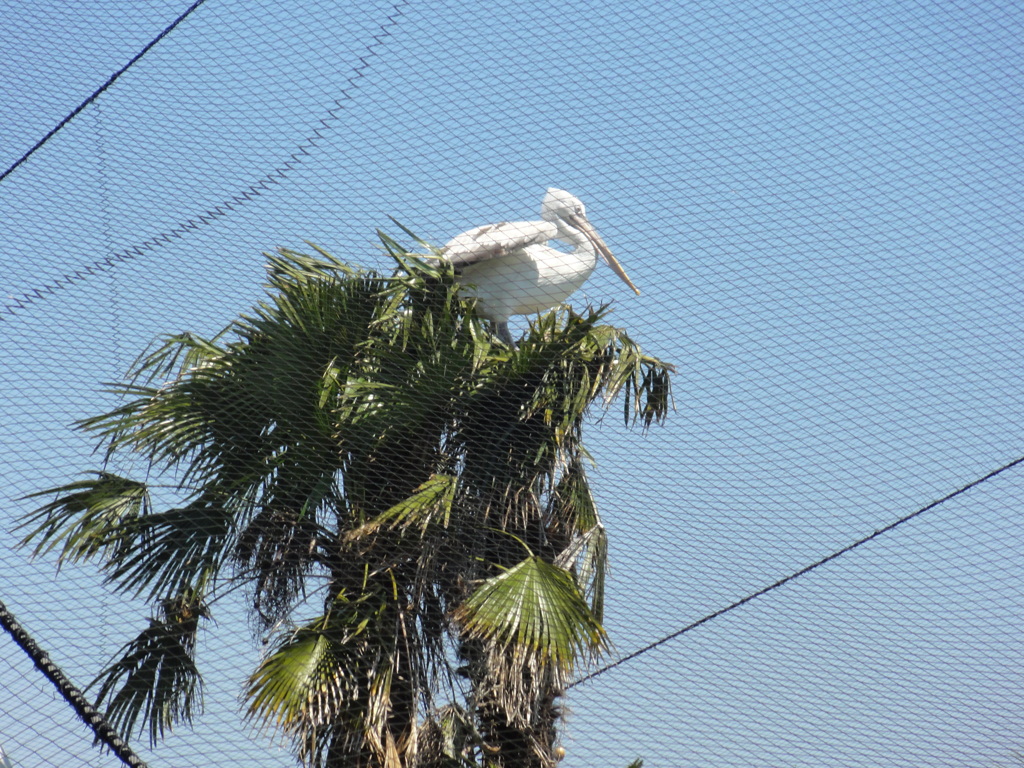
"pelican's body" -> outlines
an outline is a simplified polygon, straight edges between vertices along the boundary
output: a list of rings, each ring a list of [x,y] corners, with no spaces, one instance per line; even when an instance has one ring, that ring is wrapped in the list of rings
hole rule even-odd
[[[598,254],[593,244],[583,236],[570,253],[544,244],[550,240],[559,239],[556,224],[544,221],[508,222],[490,227],[482,227],[460,236],[448,244],[446,254],[458,269],[461,261],[461,282],[474,287],[466,292],[477,297],[479,314],[495,322],[503,322],[513,315],[530,314],[546,310],[563,302],[589,278],[597,264]],[[452,248],[453,244],[467,235],[475,236],[476,242],[501,240],[505,245],[493,256],[469,263]]]
[[[582,201],[567,192],[549,188],[542,203],[541,220],[509,222],[479,227],[460,234],[448,242],[442,251],[460,274],[460,280],[469,287],[466,294],[476,296],[479,314],[494,323],[497,334],[502,340],[514,345],[506,323],[511,316],[540,312],[561,304],[591,276],[600,255],[635,292],[639,293],[587,219]],[[557,240],[572,246],[568,252],[545,245],[549,240]]]

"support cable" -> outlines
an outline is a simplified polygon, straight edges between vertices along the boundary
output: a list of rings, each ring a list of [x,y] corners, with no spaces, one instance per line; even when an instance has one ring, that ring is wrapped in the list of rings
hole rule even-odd
[[[103,715],[86,699],[84,695],[64,674],[20,624],[0,600],[0,624],[11,636],[17,644],[29,657],[38,670],[55,686],[60,694],[73,708],[81,720],[91,728],[97,739],[107,745],[116,756],[129,768],[147,768],[142,760],[119,735]]]
[[[128,261],[163,246],[223,217],[260,196],[272,186],[280,182],[308,156],[324,138],[331,123],[339,120],[339,113],[358,86],[358,81],[365,76],[375,59],[381,56],[379,48],[384,46],[411,0],[400,0],[391,6],[391,12],[386,21],[379,26],[380,32],[372,36],[373,42],[367,45],[365,53],[358,57],[359,64],[355,66],[340,96],[334,100],[325,117],[319,119],[320,125],[291,153],[286,161],[226,200],[141,243],[88,264],[11,298],[9,302],[0,307],[0,322],[17,313],[77,283],[113,268],[116,264]]]
[[[882,535],[969,490],[1024,462],[1023,455],[978,479],[866,536],[775,582],[691,623],[674,632],[631,653],[569,684],[566,688],[571,688],[591,680],[723,615],[796,579]]]
[[[44,145],[57,133],[104,92],[126,71],[137,62],[206,0],[196,0],[193,4],[142,49],[126,64],[109,77],[106,81],[78,106],[64,117],[61,121],[0,175],[0,183],[28,159],[33,154]]]

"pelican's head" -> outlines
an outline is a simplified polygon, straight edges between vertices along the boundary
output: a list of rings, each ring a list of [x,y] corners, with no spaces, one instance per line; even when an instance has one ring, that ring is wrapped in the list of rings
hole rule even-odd
[[[556,224],[561,235],[569,238],[582,236],[589,241],[600,256],[636,294],[640,293],[594,228],[587,219],[585,207],[581,200],[568,192],[555,188],[548,188],[542,203],[541,214],[543,219]]]
[[[542,203],[541,214],[542,219],[556,223],[561,219],[566,219],[573,214],[585,218],[585,206],[577,197],[564,190],[553,188],[548,188]]]

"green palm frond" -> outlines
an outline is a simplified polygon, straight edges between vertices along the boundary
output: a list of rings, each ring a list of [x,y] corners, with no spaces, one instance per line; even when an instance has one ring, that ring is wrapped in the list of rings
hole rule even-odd
[[[621,329],[599,324],[607,309],[603,307],[583,315],[567,310],[546,313],[531,323],[529,334],[508,357],[494,356],[479,377],[459,432],[468,460],[466,475],[494,488],[524,487],[540,474],[552,477],[565,456],[581,452],[580,439],[583,420],[594,402],[609,402],[623,391],[629,395],[626,410],[627,422],[638,418],[645,426],[665,418],[671,402],[669,366],[654,358],[643,354]]]
[[[200,499],[180,508],[174,508],[137,517],[122,535],[126,544],[104,566],[107,577],[117,588],[157,600],[160,595],[181,591],[189,585],[209,578],[219,570],[234,535],[234,516],[231,509]]]
[[[590,657],[605,648],[606,638],[604,630],[587,605],[572,575],[566,570],[532,555],[507,571],[480,584],[455,612],[455,618],[470,635],[505,650],[514,657],[534,660],[545,666],[549,665],[565,673],[572,672],[578,659]]]
[[[297,630],[284,640],[260,665],[251,677],[247,694],[250,700],[249,715],[264,721],[272,721],[284,730],[296,730],[328,724],[331,715],[339,710],[339,704],[349,698],[357,683],[347,675],[348,671],[336,664],[337,644],[325,631],[326,620],[322,619]]]
[[[99,557],[107,580],[121,590],[158,599],[163,595],[179,593],[217,571],[234,532],[235,509],[213,502],[207,497],[197,499],[184,507],[157,512],[153,510],[147,484],[108,473],[97,473],[96,478],[77,482],[35,494],[56,496],[53,500],[36,510],[22,525],[35,526],[23,540],[22,546],[36,542],[32,553],[37,555],[59,548],[60,562],[77,562]]]
[[[551,516],[566,525],[574,532],[584,533],[600,523],[600,520],[581,457],[575,457],[564,469],[553,491],[551,501]]]
[[[385,527],[391,529],[417,527],[422,537],[433,524],[447,529],[450,523],[457,484],[457,478],[451,475],[435,474],[415,489],[412,495],[396,504],[369,522],[351,530],[346,535],[346,539],[355,540],[371,534]]]
[[[311,254],[282,249],[268,256],[267,297],[210,340],[186,332],[166,337],[134,363],[124,382],[113,387],[123,404],[78,425],[98,438],[108,454],[145,460],[179,500],[155,510],[146,484],[107,473],[34,495],[51,498],[25,522],[36,553],[58,551],[62,563],[95,559],[111,584],[154,602],[157,617],[101,676],[101,696],[124,725],[147,723],[152,739],[193,715],[200,686],[192,652],[203,603],[173,604],[164,598],[216,581],[246,587],[256,628],[284,624],[303,600],[322,600],[324,616],[282,634],[248,680],[248,715],[289,733],[306,764],[405,764],[415,760],[418,728],[436,728],[438,766],[491,761],[502,768],[528,760],[552,761],[560,692],[571,671],[606,648],[602,617],[608,544],[584,469],[583,426],[589,411],[622,397],[626,421],[646,427],[665,418],[671,405],[670,366],[644,353],[623,331],[606,323],[607,308],[551,311],[534,319],[517,350],[495,343],[475,311],[475,300],[462,298],[452,266],[407,230],[427,253],[412,253],[382,232],[380,240],[397,267],[391,276],[355,268],[313,246]],[[455,687],[451,662],[457,657],[474,703],[459,711],[434,708],[433,695]],[[489,748],[500,741],[519,743],[519,757],[487,757]]]
[[[307,241],[305,243],[317,253],[314,257],[288,248],[278,248],[275,253],[264,253],[267,263],[267,269],[271,286],[276,286],[286,282],[297,283],[323,280],[326,276],[344,280],[365,275],[365,271],[354,267],[335,257],[314,243]]]
[[[602,623],[608,558],[608,535],[603,525],[598,522],[586,531],[575,535],[566,548],[555,560],[556,565],[568,569],[575,574],[576,581],[582,591],[589,599],[590,608],[596,620]]]
[[[395,623],[389,620],[392,607],[382,591],[370,590],[351,601],[341,594],[332,604],[328,613],[296,629],[281,635],[272,650],[250,677],[246,693],[249,717],[265,723],[271,723],[295,738],[304,760],[319,763],[328,751],[356,754],[369,747],[382,759],[398,742],[387,726],[394,709],[393,692],[396,666],[399,662]]]
[[[210,619],[206,605],[197,592],[191,590],[175,598],[162,601],[156,618],[150,620],[149,626],[122,648],[121,656],[98,675],[92,685],[99,685],[97,707],[106,702],[106,713],[111,722],[125,733],[133,732],[141,716],[140,730],[147,731],[152,746],[178,723],[189,724],[202,709],[202,681],[194,657],[200,619]]]
[[[167,379],[185,376],[192,370],[200,367],[221,355],[223,351],[217,340],[228,330],[226,329],[212,339],[207,339],[190,332],[166,336],[156,349],[139,357],[132,365],[132,383],[143,381],[162,381]]]
[[[149,490],[146,484],[106,472],[97,472],[95,478],[75,482],[32,494],[27,497],[54,496],[53,500],[37,509],[19,527],[35,526],[21,542],[22,547],[35,541],[33,555],[39,555],[60,547],[60,562],[81,562],[100,555],[115,560],[120,556],[124,556],[126,547],[130,549],[133,543],[125,533],[139,517],[151,514]]]

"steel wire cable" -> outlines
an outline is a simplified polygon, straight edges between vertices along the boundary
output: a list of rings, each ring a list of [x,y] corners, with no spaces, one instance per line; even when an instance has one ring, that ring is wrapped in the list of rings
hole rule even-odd
[[[168,25],[136,54],[121,68],[113,73],[108,79],[89,96],[63,118],[12,164],[0,174],[0,182],[2,182],[37,151],[41,148],[73,119],[92,103],[109,88],[113,85],[115,81],[131,67],[143,58],[146,54],[207,0],[195,0],[191,6]]]
[[[882,535],[889,532],[950,500],[1024,462],[1024,455],[961,487],[941,498],[922,507],[798,570],[774,582],[690,623],[676,631],[646,645],[572,682],[567,688],[576,687],[629,662],[691,631],[787,584],[856,549]]]
[[[319,120],[320,125],[296,147],[285,162],[274,168],[239,192],[174,227],[131,247],[94,261],[87,265],[13,297],[0,309],[0,320],[7,320],[18,312],[71,286],[108,270],[118,264],[131,260],[184,236],[225,216],[258,197],[283,179],[303,161],[326,135],[329,125],[339,119],[344,103],[352,98],[352,92],[358,88],[358,81],[365,76],[375,58],[381,54],[386,39],[390,38],[399,19],[411,0],[402,0],[391,5],[392,11],[380,26],[380,34],[373,35],[373,43],[366,45],[366,53],[358,58],[359,62],[348,79],[348,86]],[[0,177],[1,181],[75,116],[91,103],[126,70],[139,59],[205,0],[198,0],[193,5],[91,96],[63,120]]]

